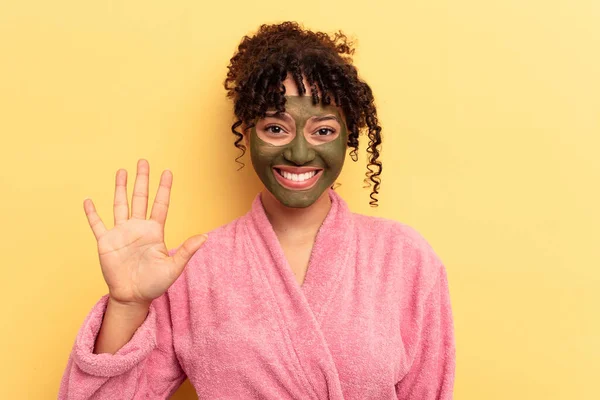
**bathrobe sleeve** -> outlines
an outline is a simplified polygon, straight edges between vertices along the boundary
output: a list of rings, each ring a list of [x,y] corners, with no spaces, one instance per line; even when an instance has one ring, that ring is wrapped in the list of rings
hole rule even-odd
[[[61,383],[58,398],[61,400],[92,399],[150,398],[154,399],[167,398],[179,387],[186,377],[173,350],[173,339],[169,307],[168,292],[152,302],[146,319],[136,331],[130,341],[114,354],[94,354],[93,349],[107,305],[108,295],[102,297],[87,316],[75,340]]]
[[[411,339],[414,357],[409,372],[396,386],[397,398],[403,400],[451,400],[453,396],[453,390],[455,366],[455,348],[452,316],[448,284],[445,268],[441,266],[438,277],[417,315],[417,322],[413,330]]]

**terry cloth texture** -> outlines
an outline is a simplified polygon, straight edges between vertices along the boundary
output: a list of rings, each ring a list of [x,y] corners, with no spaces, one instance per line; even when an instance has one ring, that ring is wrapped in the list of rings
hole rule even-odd
[[[453,325],[446,270],[440,260],[422,236],[409,226],[395,221],[352,213],[339,195],[329,189],[332,206],[317,235],[304,283],[299,285],[285,257],[258,195],[247,214],[209,233],[207,241],[193,256],[182,274],[166,293],[152,302],[148,316],[129,342],[115,354],[92,354],[109,296],[102,297],[87,316],[76,338],[60,387],[59,399],[167,399],[188,376],[200,399],[367,399],[446,400],[452,398],[455,364]]]

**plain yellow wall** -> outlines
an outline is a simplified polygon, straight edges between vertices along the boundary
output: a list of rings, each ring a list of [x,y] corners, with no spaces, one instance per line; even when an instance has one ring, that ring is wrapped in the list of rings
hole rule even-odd
[[[161,170],[171,168],[175,178],[166,234],[167,246],[173,248],[191,235],[215,228],[244,213],[259,187],[251,168],[235,172],[231,109],[222,85],[228,61],[242,36],[254,31],[260,23],[299,20],[309,28],[329,31],[341,29],[359,40],[355,63],[374,91],[384,132],[384,169],[380,208],[368,207],[368,191],[361,188],[365,157],[346,166],[339,191],[355,211],[399,220],[414,226],[427,238],[448,267],[458,349],[455,399],[599,399],[600,355],[600,188],[600,3],[596,1],[449,0],[445,1],[223,1],[122,1],[30,0],[0,4],[0,201],[2,266],[0,399],[53,399],[76,334],[90,308],[106,290],[97,259],[96,245],[83,211],[83,199],[91,196],[107,225],[112,227],[112,201],[115,171],[123,166],[133,175],[138,157],[150,160],[152,202]],[[174,398],[196,398],[188,382]]]

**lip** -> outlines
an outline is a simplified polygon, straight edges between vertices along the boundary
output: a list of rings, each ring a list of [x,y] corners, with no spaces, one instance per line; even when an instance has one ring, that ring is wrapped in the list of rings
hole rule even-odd
[[[282,170],[290,173],[299,174],[315,171],[322,170],[322,168],[317,167],[303,166],[297,167],[285,165],[275,165],[273,168]]]
[[[272,168],[274,176],[279,183],[284,187],[291,190],[307,190],[313,187],[317,182],[323,173],[323,169],[314,167],[295,167],[285,166],[276,166]],[[277,170],[278,169],[287,172],[296,174],[300,174],[313,171],[318,171],[313,177],[307,180],[301,182],[289,180],[282,176]]]

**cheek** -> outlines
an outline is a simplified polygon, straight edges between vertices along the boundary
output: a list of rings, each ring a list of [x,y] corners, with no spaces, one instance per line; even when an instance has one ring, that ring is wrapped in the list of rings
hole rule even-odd
[[[331,168],[341,168],[345,160],[346,146],[340,142],[332,143],[323,146],[324,146],[320,151],[321,156],[325,161]]]
[[[280,157],[284,150],[284,147],[278,147],[272,146],[254,138],[251,142],[250,148],[251,156],[253,162],[263,165],[272,163]]]

